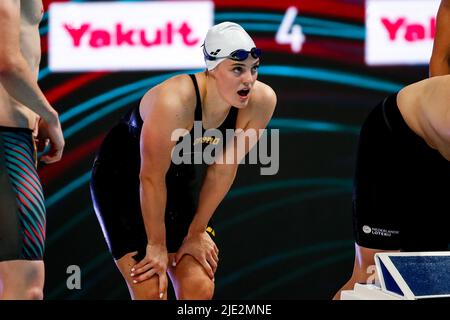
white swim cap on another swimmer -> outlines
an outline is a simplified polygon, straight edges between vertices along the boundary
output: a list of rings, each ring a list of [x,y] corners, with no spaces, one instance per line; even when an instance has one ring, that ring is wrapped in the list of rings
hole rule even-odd
[[[246,31],[238,24],[230,22],[223,22],[212,27],[208,30],[203,46],[204,46],[205,62],[208,70],[212,70],[226,58],[219,58],[215,60],[208,60],[207,55],[214,57],[227,57],[233,52],[240,49],[248,51],[255,47],[255,43]]]

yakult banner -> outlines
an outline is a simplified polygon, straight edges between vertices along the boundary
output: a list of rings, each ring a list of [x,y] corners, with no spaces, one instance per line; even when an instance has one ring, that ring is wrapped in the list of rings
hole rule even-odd
[[[144,2],[52,3],[49,9],[49,67],[52,72],[65,71],[126,70],[148,70],[198,68],[204,67],[204,63],[201,45],[208,29],[212,26],[214,17],[214,7],[212,2],[206,1],[153,2]]]
[[[439,0],[366,0],[366,35],[365,60],[368,65],[390,65],[413,64],[428,64],[430,59],[432,50],[436,24],[436,16],[440,2]]]

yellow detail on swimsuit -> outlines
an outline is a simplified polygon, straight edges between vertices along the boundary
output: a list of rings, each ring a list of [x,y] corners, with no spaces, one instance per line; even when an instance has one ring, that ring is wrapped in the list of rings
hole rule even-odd
[[[203,143],[216,145],[220,142],[220,138],[208,137],[200,137],[195,139],[194,144],[195,145],[199,143]]]
[[[214,229],[210,228],[212,227],[207,227],[206,231],[209,233],[210,233],[214,236],[215,236],[215,232]]]

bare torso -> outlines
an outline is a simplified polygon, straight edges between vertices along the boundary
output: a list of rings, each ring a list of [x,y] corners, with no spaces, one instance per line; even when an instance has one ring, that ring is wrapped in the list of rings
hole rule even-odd
[[[38,27],[43,15],[43,5],[41,0],[20,0],[21,9],[20,44],[22,54],[37,79],[41,54],[40,39]],[[12,127],[25,127],[35,129],[38,117],[37,114],[19,103],[14,99],[10,97],[1,84],[0,85],[0,125]]]
[[[403,89],[399,92],[397,100],[400,112],[408,125],[413,131],[424,139],[430,147],[438,150],[446,159],[450,161],[450,75],[430,78],[408,86]]]

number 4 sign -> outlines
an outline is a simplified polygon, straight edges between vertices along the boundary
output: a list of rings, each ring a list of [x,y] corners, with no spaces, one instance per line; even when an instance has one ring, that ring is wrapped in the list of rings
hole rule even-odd
[[[289,7],[287,10],[285,15],[277,32],[275,39],[278,44],[290,44],[293,52],[297,53],[301,51],[302,46],[305,41],[305,37],[303,33],[300,25],[294,24],[298,11],[296,7]]]

